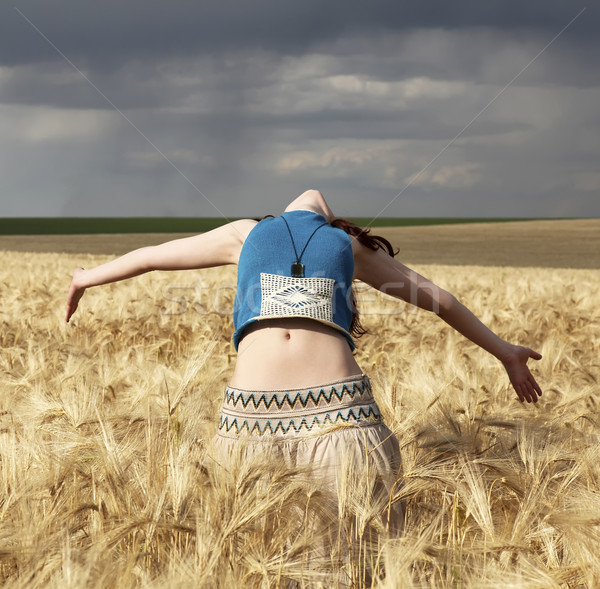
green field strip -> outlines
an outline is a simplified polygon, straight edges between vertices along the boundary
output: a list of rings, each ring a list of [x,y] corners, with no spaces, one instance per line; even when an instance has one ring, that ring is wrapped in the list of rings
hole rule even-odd
[[[408,217],[404,218],[390,217],[385,217],[373,219],[369,217],[354,217],[350,219],[358,225],[362,227],[396,227],[419,226],[445,225],[458,224],[486,223],[511,222],[542,220],[537,218],[475,218],[441,217]]]
[[[71,217],[57,218],[39,217],[0,218],[0,235],[52,235],[97,234],[148,233],[199,233],[208,231],[226,223],[222,217],[202,217],[198,218],[180,217],[121,217],[117,218],[101,217],[85,217],[79,218]],[[384,227],[397,226],[423,226],[457,224],[539,220],[540,219],[508,218],[494,218],[414,217],[404,218],[390,217],[373,219],[368,217],[353,217],[349,219],[360,226]]]
[[[112,234],[135,233],[199,233],[208,231],[225,223],[224,218],[180,218],[176,217],[162,218],[158,217],[140,218],[135,217],[117,218],[106,218],[94,217],[76,218],[68,217],[66,218],[0,218],[0,235],[61,235],[84,234]]]

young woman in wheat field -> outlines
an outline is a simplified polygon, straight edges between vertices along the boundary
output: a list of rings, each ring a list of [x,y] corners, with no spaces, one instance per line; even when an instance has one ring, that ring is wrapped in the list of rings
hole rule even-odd
[[[293,201],[281,216],[255,220],[238,220],[203,234],[137,250],[92,269],[75,269],[68,296],[66,320],[70,320],[87,288],[126,279],[154,270],[200,269],[229,264],[238,264],[238,285],[234,310],[234,344],[239,354],[225,396],[214,446],[223,458],[243,450],[247,455],[260,453],[289,467],[310,467],[324,485],[335,489],[342,465],[358,473],[368,470],[372,479],[377,479],[372,491],[388,496],[396,483],[401,465],[398,441],[383,421],[368,380],[354,358],[354,337],[362,332],[352,293],[352,283],[356,278],[385,293],[436,314],[448,324],[501,361],[520,401],[536,402],[542,392],[527,366],[528,359],[541,359],[541,355],[531,349],[506,342],[489,329],[452,295],[396,260],[390,243],[335,217],[319,190],[309,190]],[[402,515],[401,505],[388,503],[389,524],[398,529]]]

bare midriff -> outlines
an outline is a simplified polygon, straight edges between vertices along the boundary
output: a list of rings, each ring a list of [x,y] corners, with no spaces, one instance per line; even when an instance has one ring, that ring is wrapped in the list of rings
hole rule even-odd
[[[310,319],[292,318],[259,321],[250,327],[239,344],[236,366],[230,381],[230,386],[244,390],[280,390],[292,388],[304,388],[361,374],[361,370],[355,360],[345,336],[333,328]]]

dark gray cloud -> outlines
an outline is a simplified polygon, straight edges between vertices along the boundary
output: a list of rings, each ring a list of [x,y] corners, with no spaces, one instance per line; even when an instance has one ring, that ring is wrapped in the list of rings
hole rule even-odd
[[[251,215],[278,211],[284,202],[310,186],[320,187],[343,214],[376,215],[385,207],[387,215],[528,216],[600,215],[599,128],[600,73],[599,10],[577,0],[420,2],[414,3],[371,2],[287,3],[273,1],[202,3],[145,1],[78,3],[26,0],[2,9],[0,21],[0,215],[218,215]]]
[[[52,54],[40,39],[28,35],[28,19],[68,54],[95,63],[110,63],[114,68],[125,59],[246,49],[259,49],[287,53],[303,53],[311,46],[356,33],[378,33],[391,30],[489,28],[512,33],[521,29],[555,34],[586,6],[586,13],[577,23],[576,31],[566,32],[571,37],[595,36],[598,29],[598,12],[580,0],[569,2],[562,0],[489,0],[483,3],[479,0],[402,2],[350,0],[324,3],[316,0],[288,3],[272,0],[223,0],[219,2],[198,3],[176,0],[167,3],[157,0],[141,0],[90,2],[24,0],[4,8],[0,32],[3,42],[0,58],[4,64],[29,63],[53,58]]]

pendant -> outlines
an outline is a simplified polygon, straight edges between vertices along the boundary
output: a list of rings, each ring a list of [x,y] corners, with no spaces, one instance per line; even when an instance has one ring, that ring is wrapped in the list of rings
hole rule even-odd
[[[299,278],[303,278],[305,275],[304,271],[305,267],[302,263],[297,262],[291,264],[291,276],[294,277]]]

